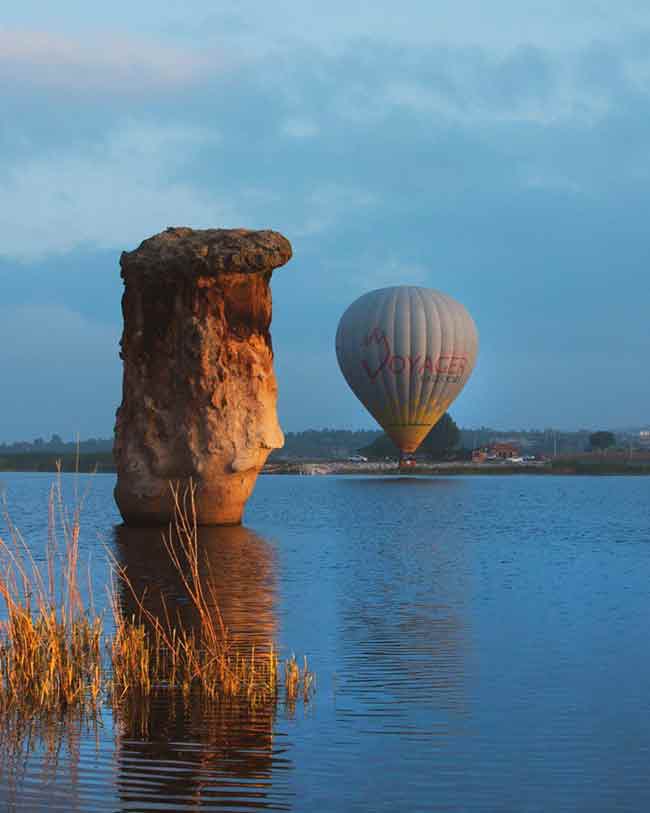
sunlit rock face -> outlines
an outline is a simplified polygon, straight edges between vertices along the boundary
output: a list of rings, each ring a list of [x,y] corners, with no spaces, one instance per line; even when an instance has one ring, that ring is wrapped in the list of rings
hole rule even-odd
[[[259,472],[272,449],[282,447],[284,439],[277,420],[276,405],[277,390],[270,333],[272,303],[269,283],[273,270],[287,262],[293,254],[288,240],[275,231],[169,228],[121,256],[121,272],[125,287],[122,303],[124,325],[120,351],[124,363],[122,403],[117,412],[114,452],[118,475],[115,498],[125,523],[133,525],[166,524],[173,515],[170,482],[195,483],[197,519],[200,525],[238,524]]]

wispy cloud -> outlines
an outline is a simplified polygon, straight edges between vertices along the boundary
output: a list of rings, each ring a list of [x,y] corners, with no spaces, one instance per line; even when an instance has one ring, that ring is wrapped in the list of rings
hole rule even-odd
[[[53,153],[47,153],[7,168],[1,182],[0,221],[3,225],[3,239],[0,253],[8,257],[31,259],[50,253],[65,252],[85,243],[100,247],[126,247],[169,225],[185,224],[200,227],[219,225],[238,225],[240,221],[230,204],[196,186],[181,174],[182,167],[200,147],[218,144],[218,135],[195,127],[179,125],[164,126],[132,121],[123,124],[99,143]]]
[[[314,189],[305,196],[298,206],[294,205],[292,209],[296,216],[300,215],[292,230],[296,237],[303,237],[318,234],[329,230],[336,226],[343,219],[351,220],[356,218],[363,212],[367,212],[378,203],[377,198],[367,190],[345,183],[329,183]]]
[[[117,345],[119,340],[120,328],[117,319],[114,325],[101,324],[88,319],[67,306],[52,304],[35,304],[0,308],[0,342],[3,347],[3,363],[17,363],[25,365],[46,360],[51,367],[58,366],[59,360],[74,358],[79,364],[105,362],[112,359],[117,368]],[[22,340],[15,342],[15,336],[19,334]]]
[[[277,0],[273,3],[261,3],[257,0],[239,0],[238,4],[211,4],[202,10],[200,2],[189,20],[183,8],[155,6],[162,18],[176,17],[174,24],[195,38],[208,39],[214,31],[221,31],[264,49],[275,48],[280,54],[300,43],[335,51],[353,43],[374,41],[386,44],[398,43],[410,46],[434,45],[444,42],[455,46],[482,45],[503,52],[524,44],[568,51],[599,40],[621,37],[650,26],[650,12],[646,0],[628,0],[624,3],[596,3],[592,0],[547,0],[543,3],[523,3],[519,0],[502,0],[492,3],[481,0],[411,0],[405,5],[390,0],[330,0],[327,4],[308,3],[297,0]],[[150,0],[140,0],[134,15],[144,15]]]
[[[100,426],[104,435],[109,434],[120,395],[120,364],[118,354],[119,324],[105,325],[90,321],[68,307],[48,304],[35,304],[9,308],[0,306],[0,343],[3,349],[0,359],[0,380],[12,383],[3,389],[3,424],[0,428],[0,440],[10,440],[55,432],[71,438],[78,432],[83,436],[96,435]],[[102,398],[93,398],[91,394],[102,392]]]
[[[435,119],[465,126],[513,123],[528,123],[549,126],[567,123],[590,125],[605,117],[611,109],[610,99],[603,93],[599,93],[562,83],[547,94],[534,95],[523,92],[508,98],[496,98],[482,92],[479,86],[455,87],[449,92],[431,85],[415,82],[391,82],[386,86],[385,97],[388,105],[407,109],[430,116]]]
[[[350,301],[369,290],[398,285],[411,285],[427,287],[436,287],[432,282],[432,269],[424,263],[391,256],[385,257],[369,251],[354,262],[347,260],[332,263],[334,269],[337,273],[336,277],[337,289],[345,291]]]
[[[319,133],[319,127],[314,121],[306,118],[290,118],[283,123],[281,131],[283,135],[288,136],[289,138],[301,140],[311,138],[315,136]]]
[[[0,70],[13,86],[23,84],[72,92],[118,91],[127,94],[135,94],[155,88],[168,90],[194,83],[209,70],[215,70],[220,65],[217,57],[187,48],[181,48],[124,34],[110,36],[89,34],[83,39],[43,31],[23,30],[0,30]]]

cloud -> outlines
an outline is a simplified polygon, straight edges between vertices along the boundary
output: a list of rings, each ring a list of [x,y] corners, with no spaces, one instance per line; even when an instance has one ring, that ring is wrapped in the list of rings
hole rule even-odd
[[[364,189],[343,183],[327,183],[312,190],[307,190],[299,205],[293,207],[295,218],[298,211],[301,215],[293,224],[292,232],[298,238],[307,237],[331,230],[343,219],[348,220],[358,218],[362,212],[366,212],[377,204],[377,200],[373,194]]]
[[[117,324],[106,325],[88,320],[66,306],[35,304],[0,309],[0,378],[3,382],[3,421],[0,430],[0,440],[12,440],[57,432],[71,438],[78,431],[84,436],[95,435],[100,427],[105,435],[110,431],[120,394],[120,363],[118,355],[119,328]]]
[[[188,48],[184,49],[126,34],[108,36],[89,34],[82,39],[44,31],[24,30],[0,30],[0,71],[14,84],[24,84],[54,90],[84,92],[117,91],[130,95],[140,94],[154,89],[167,91],[195,83],[207,70],[219,67],[219,60]]]
[[[283,123],[281,131],[284,135],[291,138],[300,140],[315,137],[319,132],[319,128],[315,122],[307,119],[295,118],[290,118]]]
[[[436,119],[467,127],[511,123],[527,123],[549,126],[567,123],[590,125],[603,118],[610,112],[611,102],[604,94],[594,93],[562,82],[548,94],[538,95],[526,93],[525,85],[522,81],[522,93],[508,98],[496,98],[491,94],[483,92],[479,83],[445,89],[416,82],[390,82],[385,89],[385,99],[389,106],[407,108]]]
[[[430,49],[416,49],[409,52],[393,51],[390,72],[380,63],[374,66],[374,82],[358,89],[351,100],[344,100],[340,110],[355,121],[364,113],[370,118],[396,110],[407,110],[430,119],[434,123],[475,129],[512,124],[527,124],[547,126],[591,126],[606,117],[615,106],[621,87],[616,76],[595,77],[589,69],[589,61],[604,56],[596,49],[574,52],[569,55],[525,45],[502,55],[485,48],[467,48],[442,46]]]
[[[90,244],[102,248],[137,244],[145,236],[159,231],[169,225],[186,224],[198,227],[229,224],[238,226],[239,220],[231,205],[196,185],[182,171],[184,166],[200,148],[218,145],[218,137],[213,132],[189,125],[158,125],[128,120],[99,142],[52,153],[46,152],[5,168],[0,178],[0,221],[3,225],[3,239],[0,251],[4,256],[27,260],[53,253],[68,252],[77,246]]]
[[[62,362],[74,374],[76,361],[82,366],[90,362],[105,363],[112,359],[113,364],[117,364],[117,349],[120,333],[118,325],[108,325],[89,320],[67,306],[46,304],[29,304],[0,309],[0,345],[3,349],[2,356],[3,363],[28,366],[35,362],[46,362],[45,366],[58,367]]]
[[[572,195],[584,192],[584,188],[571,178],[554,171],[552,167],[536,167],[533,165],[525,165],[519,168],[519,173],[523,186],[535,190],[547,190],[556,191],[562,193],[568,193]]]
[[[325,49],[332,53],[370,41],[386,44],[395,43],[414,47],[447,43],[454,46],[478,45],[502,52],[526,45],[569,51],[599,40],[618,39],[648,28],[650,24],[650,12],[646,0],[627,0],[622,5],[591,0],[547,0],[543,3],[523,3],[519,0],[501,0],[491,3],[480,0],[410,0],[405,5],[388,0],[331,0],[326,4],[308,3],[297,0],[281,0],[262,4],[255,0],[240,0],[236,5],[196,3],[189,19],[184,7],[154,5],[153,0],[140,0],[137,6],[128,8],[132,21],[157,19],[157,24],[182,32],[183,36],[205,41],[223,36],[267,52],[272,49],[280,55],[302,44]]]
[[[370,249],[354,261],[346,260],[334,260],[329,263],[331,271],[335,273],[336,290],[346,295],[351,301],[369,290],[398,285],[408,285],[428,287],[435,287],[432,281],[433,273],[431,267],[425,263],[400,258],[396,256],[386,256]]]
[[[143,104],[117,94],[100,107],[60,93],[22,92],[0,128],[0,254],[40,263],[2,265],[4,303],[40,298],[65,302],[73,312],[112,320],[119,311],[119,281],[115,248],[128,248],[168,225],[273,227],[284,231],[294,244],[294,260],[274,277],[274,341],[281,380],[281,407],[288,427],[359,421],[359,412],[343,396],[333,354],[333,331],[344,308],[366,289],[406,282],[440,288],[466,304],[480,326],[483,349],[477,373],[454,415],[466,422],[584,422],[589,402],[593,421],[599,421],[600,387],[617,380],[616,352],[625,356],[625,376],[641,371],[648,352],[644,260],[649,251],[645,214],[650,126],[648,36],[621,40],[614,25],[602,41],[563,50],[551,42],[522,47],[523,33],[501,50],[475,27],[439,46],[445,30],[420,32],[431,41],[406,43],[405,29],[388,40],[341,37],[336,49],[296,47],[282,36],[235,73],[193,73],[181,93],[150,93]],[[647,379],[637,373],[625,409],[628,416],[649,400]],[[547,380],[553,369],[537,362],[540,352],[564,358],[553,398]],[[595,349],[589,380],[581,373],[574,347],[582,340]],[[603,328],[632,337],[621,350]],[[262,32],[264,21],[252,16],[246,35]],[[97,392],[110,401],[112,390],[97,377]],[[42,377],[35,346],[30,376]],[[511,347],[525,347],[525,363],[512,358]],[[90,433],[107,434],[111,414]],[[66,261],[75,246],[76,272]],[[611,421],[625,411],[611,404]]]
[[[377,262],[368,268],[367,264],[363,278],[363,288],[360,293],[367,288],[369,284],[378,288],[404,284],[429,287],[432,274],[431,269],[425,265],[415,262],[402,261],[396,258],[391,258],[386,260]]]

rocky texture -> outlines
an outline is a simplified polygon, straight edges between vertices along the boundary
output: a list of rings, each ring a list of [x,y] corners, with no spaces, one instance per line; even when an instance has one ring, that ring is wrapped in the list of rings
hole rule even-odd
[[[269,283],[273,269],[289,261],[292,253],[289,241],[274,231],[220,230],[195,231],[188,228],[171,228],[143,242],[138,249],[120,256],[125,290],[122,307],[125,324],[120,348],[124,366],[122,403],[117,412],[114,451],[118,474],[115,498],[125,523],[135,525],[165,524],[171,519],[170,481],[185,484],[191,479],[197,486],[196,505],[199,525],[238,524],[259,472],[272,449],[282,447],[284,439],[276,418],[276,387],[270,332],[272,305]]]

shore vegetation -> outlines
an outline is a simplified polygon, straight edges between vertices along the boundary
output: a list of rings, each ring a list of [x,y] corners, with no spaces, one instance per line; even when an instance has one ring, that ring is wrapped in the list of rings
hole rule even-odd
[[[0,540],[0,741],[16,750],[24,746],[24,737],[33,735],[35,720],[41,735],[67,721],[72,726],[96,724],[106,706],[119,718],[130,719],[136,709],[165,693],[171,698],[181,694],[184,703],[239,703],[250,709],[274,707],[283,701],[291,712],[299,699],[308,704],[316,685],[305,658],[300,665],[293,655],[283,661],[273,644],[263,651],[235,647],[218,610],[219,597],[209,571],[206,575],[198,539],[193,487],[183,493],[173,487],[176,508],[175,521],[164,534],[165,548],[180,578],[195,621],[190,626],[165,608],[161,616],[148,609],[145,596],[136,594],[127,570],[111,552],[107,553],[113,577],[109,596],[114,620],[109,633],[104,613],[96,610],[90,575],[81,565],[79,553],[81,503],[70,512],[64,504],[59,476],[50,492],[48,541],[45,556],[37,558],[5,510],[7,532]],[[119,598],[127,590],[131,595],[137,611],[127,615]]]

